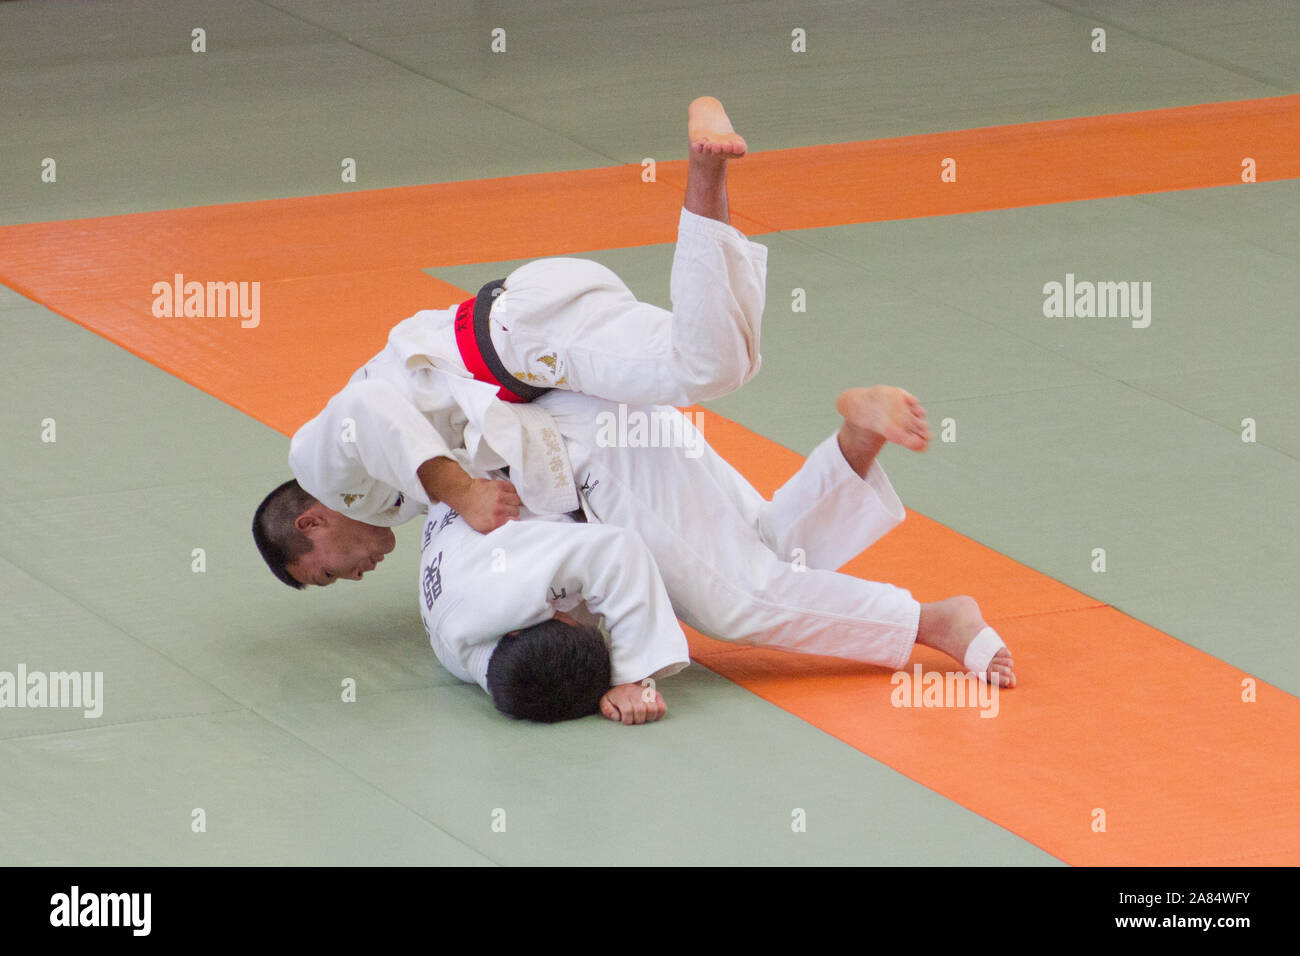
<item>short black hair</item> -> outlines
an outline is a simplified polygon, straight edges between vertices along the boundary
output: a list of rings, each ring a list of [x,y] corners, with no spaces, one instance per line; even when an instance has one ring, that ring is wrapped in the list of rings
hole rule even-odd
[[[609,652],[601,633],[593,627],[569,625],[555,618],[504,636],[490,657],[487,673],[488,689],[498,710],[512,717],[548,723],[588,716],[598,711],[600,699],[610,689],[611,667]]]
[[[252,527],[253,537],[259,551],[273,573],[279,580],[300,591],[307,586],[295,579],[288,573],[288,566],[312,550],[314,546],[310,539],[295,527],[295,520],[318,501],[303,489],[296,480],[292,479],[278,486],[264,499],[255,512]]]

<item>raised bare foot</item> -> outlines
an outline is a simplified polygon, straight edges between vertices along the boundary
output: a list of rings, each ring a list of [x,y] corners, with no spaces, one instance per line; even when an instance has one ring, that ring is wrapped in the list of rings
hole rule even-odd
[[[974,599],[967,596],[959,596],[922,605],[921,620],[918,630],[917,643],[934,648],[948,655],[965,667],[965,655],[972,642],[987,626]],[[995,653],[984,674],[987,680],[1001,687],[1012,688],[1016,685],[1013,660],[1008,649],[1004,646]]]
[[[886,441],[896,443],[915,451],[923,451],[928,445],[930,434],[924,409],[916,398],[902,389],[891,386],[877,385],[871,387],[850,389],[842,393],[837,400],[836,409],[844,418],[847,427],[860,429],[883,437]]]
[[[694,100],[688,108],[688,138],[692,154],[717,155],[721,160],[735,159],[744,155],[747,148],[745,141],[735,130],[720,101],[713,97],[701,97]]]

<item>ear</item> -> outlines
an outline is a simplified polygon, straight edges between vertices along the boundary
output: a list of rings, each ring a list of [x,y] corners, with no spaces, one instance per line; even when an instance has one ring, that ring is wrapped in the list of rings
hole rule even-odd
[[[314,504],[294,520],[294,528],[302,533],[310,535],[314,530],[329,527],[330,521],[327,510],[318,504]]]

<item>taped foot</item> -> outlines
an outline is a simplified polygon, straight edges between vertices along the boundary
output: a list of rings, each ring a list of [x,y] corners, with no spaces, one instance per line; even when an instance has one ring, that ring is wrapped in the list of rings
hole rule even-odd
[[[918,644],[937,649],[961,664],[966,671],[976,673],[984,682],[1005,688],[1015,687],[1017,682],[1011,653],[995,630],[984,621],[977,602],[968,595],[961,595],[922,605],[916,640]]]
[[[975,672],[982,681],[1009,688],[1015,686],[1015,677],[1010,653],[1002,639],[992,627],[986,626],[975,635],[967,647],[963,659],[963,665],[967,671]]]

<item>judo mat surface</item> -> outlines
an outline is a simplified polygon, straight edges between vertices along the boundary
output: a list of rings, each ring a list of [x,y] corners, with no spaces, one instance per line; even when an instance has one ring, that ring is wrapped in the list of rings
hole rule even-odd
[[[1300,860],[1296,616],[1299,356],[1295,326],[1300,98],[1291,42],[1300,17],[1290,4],[949,3],[695,4],[449,4],[25,2],[1,5],[0,315],[5,376],[0,670],[103,672],[103,715],[53,708],[0,708],[0,858],[19,864],[381,863],[1294,864]],[[253,508],[287,474],[287,440],[411,312],[449,305],[526,258],[578,254],[609,264],[641,298],[666,306],[672,237],[682,193],[684,104],[704,92],[720,96],[752,150],[729,174],[733,222],[771,248],[761,375],[705,412],[704,435],[766,494],[837,424],[832,403],[841,388],[882,381],[921,396],[937,436],[924,456],[890,447],[880,458],[909,511],[908,520],[846,570],[910,588],[921,601],[971,593],[1015,653],[1019,683],[988,720],[975,708],[894,707],[887,670],[691,637],[695,665],[661,684],[670,715],[646,728],[594,719],[545,727],[507,721],[432,658],[415,605],[418,531],[399,530],[397,551],[366,582],[295,595],[268,576],[247,534]],[[260,319],[155,317],[152,286],[175,278],[260,282]],[[1150,320],[1044,316],[1044,287],[1066,279],[1151,282]],[[912,663],[943,671],[942,657],[919,648]]]

